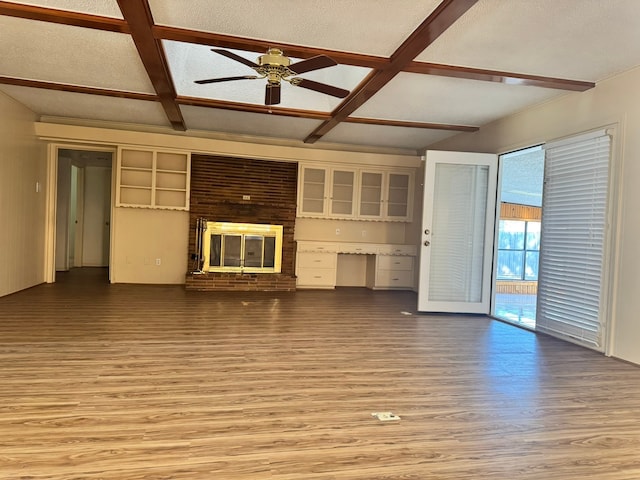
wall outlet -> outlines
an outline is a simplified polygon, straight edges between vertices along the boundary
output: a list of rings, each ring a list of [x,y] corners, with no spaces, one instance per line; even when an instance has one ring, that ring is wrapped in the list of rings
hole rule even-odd
[[[341,232],[340,228],[336,228],[335,233],[336,231],[336,235],[340,235],[341,233]]]
[[[156,266],[160,266],[161,264],[161,258],[156,258],[155,260],[155,264]]]
[[[250,195],[243,195],[242,199],[245,201],[251,200],[249,199],[251,198]]]

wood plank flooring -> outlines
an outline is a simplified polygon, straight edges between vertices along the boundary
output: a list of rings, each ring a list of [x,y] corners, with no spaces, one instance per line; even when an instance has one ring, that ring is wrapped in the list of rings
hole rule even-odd
[[[567,479],[640,480],[640,369],[582,348],[482,317],[416,315],[416,295],[409,292],[372,292],[361,288],[287,293],[243,293],[187,292],[179,286],[107,285],[99,268],[59,275],[59,281],[0,298],[0,478],[8,480],[202,480],[268,479],[272,480],[505,479],[563,480]],[[371,412],[390,411],[402,417],[398,422],[379,422]]]

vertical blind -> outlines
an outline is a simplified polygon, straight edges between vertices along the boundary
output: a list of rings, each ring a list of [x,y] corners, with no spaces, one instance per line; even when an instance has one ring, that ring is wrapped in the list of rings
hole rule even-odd
[[[571,339],[576,342],[599,350],[603,350],[603,332],[604,322],[601,305],[603,286],[603,264],[606,234],[609,174],[610,138],[603,130],[548,144],[545,148],[545,166],[541,232],[541,242],[536,329],[555,336]]]
[[[437,164],[435,174],[435,181],[431,252],[429,283],[429,301],[482,302],[482,278],[483,272],[489,167],[485,165],[445,164]]]

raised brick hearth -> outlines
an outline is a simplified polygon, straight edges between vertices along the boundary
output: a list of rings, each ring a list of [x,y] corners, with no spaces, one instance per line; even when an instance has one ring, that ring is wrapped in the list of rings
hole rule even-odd
[[[282,269],[280,274],[261,273],[257,274],[219,273],[195,274],[187,273],[186,288],[190,290],[203,290],[290,291],[295,290],[295,247],[294,236],[297,190],[297,164],[293,162],[279,162],[214,156],[192,155],[190,197],[189,265],[193,264],[190,256],[196,252],[196,222],[201,216],[209,221],[283,225]],[[242,200],[247,194],[251,199]]]

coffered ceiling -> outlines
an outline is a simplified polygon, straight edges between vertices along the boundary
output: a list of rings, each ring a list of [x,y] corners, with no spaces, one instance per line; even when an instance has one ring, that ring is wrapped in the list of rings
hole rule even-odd
[[[474,131],[499,118],[560,95],[578,95],[606,79],[640,64],[640,0],[418,0],[390,2],[386,0],[326,0],[320,3],[304,0],[189,0],[40,0],[36,1],[0,1],[0,89],[49,121],[82,122],[116,122],[137,128],[162,127],[195,135],[230,134],[239,138],[263,137],[324,147],[345,143],[350,148],[387,148],[416,151],[449,136]],[[281,103],[265,106],[265,78],[202,84],[193,81],[214,78],[257,75],[249,66],[211,50],[225,49],[252,63],[270,47],[281,49],[294,62],[326,54],[339,65],[302,73],[299,77],[349,90],[345,99],[282,82]]]

